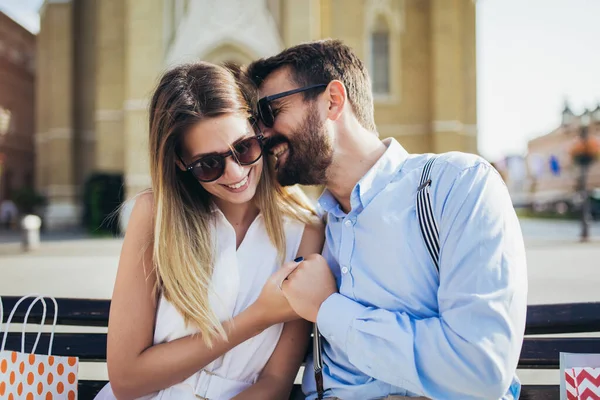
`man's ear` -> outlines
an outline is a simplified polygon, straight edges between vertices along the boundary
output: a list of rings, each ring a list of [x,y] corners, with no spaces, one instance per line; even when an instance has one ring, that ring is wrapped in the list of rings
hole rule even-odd
[[[347,98],[346,88],[342,82],[338,80],[332,80],[328,85],[326,92],[328,95],[329,107],[327,113],[328,119],[335,121],[340,117],[345,105]]]

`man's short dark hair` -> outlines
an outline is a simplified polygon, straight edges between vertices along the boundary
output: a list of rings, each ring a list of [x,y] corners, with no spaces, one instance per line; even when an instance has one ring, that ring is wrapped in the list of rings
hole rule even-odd
[[[294,83],[301,87],[322,83],[327,84],[333,80],[339,80],[345,85],[348,99],[358,120],[363,127],[372,132],[376,131],[374,116],[371,84],[368,72],[361,60],[355,55],[351,48],[344,44],[339,40],[327,39],[302,44],[288,48],[274,56],[257,60],[249,65],[247,71],[250,78],[259,87],[271,73],[284,67],[289,67]],[[304,99],[309,100],[315,98],[319,92],[309,91],[304,93]]]

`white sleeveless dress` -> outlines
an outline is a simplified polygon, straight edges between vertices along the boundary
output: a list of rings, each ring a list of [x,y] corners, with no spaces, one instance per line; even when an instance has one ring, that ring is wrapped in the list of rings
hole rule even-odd
[[[253,303],[258,297],[266,281],[281,265],[277,262],[277,251],[268,237],[263,217],[260,213],[249,228],[243,241],[236,251],[236,237],[234,229],[221,212],[215,208],[216,222],[213,232],[216,242],[215,265],[211,284],[213,288],[210,298],[211,306],[221,321],[234,317]],[[145,400],[196,400],[200,399],[221,400],[230,399],[255,383],[277,345],[284,324],[277,324],[234,348],[179,384],[141,398]],[[186,327],[183,318],[170,303],[161,297],[157,309],[154,345],[175,340],[198,332],[192,327]],[[286,261],[293,260],[296,256],[304,230],[304,224],[287,219],[284,224],[284,230],[286,241]],[[96,400],[115,400],[109,383],[96,395]]]

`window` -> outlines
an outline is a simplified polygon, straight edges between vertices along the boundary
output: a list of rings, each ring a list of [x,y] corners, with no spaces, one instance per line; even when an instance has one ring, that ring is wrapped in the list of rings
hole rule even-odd
[[[373,94],[386,95],[390,93],[390,47],[389,32],[386,30],[378,30],[371,34],[371,65],[373,84]]]
[[[401,47],[402,35],[405,24],[404,0],[364,0],[364,36],[365,56],[371,77],[373,97],[376,103],[385,104],[396,104],[401,101],[402,63]]]
[[[9,131],[13,126],[12,118],[11,117],[11,111],[7,109],[0,106],[0,136],[5,134],[9,132]]]

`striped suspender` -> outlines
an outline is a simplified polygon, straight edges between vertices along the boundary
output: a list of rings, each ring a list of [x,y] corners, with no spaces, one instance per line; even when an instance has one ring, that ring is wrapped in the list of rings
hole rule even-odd
[[[322,370],[323,366],[322,357],[322,345],[321,341],[322,337],[315,322],[313,325],[313,362],[314,372],[317,394],[317,399],[322,400],[324,395],[323,376]],[[323,222],[327,224],[328,215],[326,212],[323,216]]]
[[[313,357],[314,371],[318,400],[322,400],[324,393],[323,380],[322,365],[322,351],[321,336],[318,329],[316,322],[313,326]]]
[[[431,258],[439,273],[439,253],[440,251],[438,227],[434,217],[430,191],[432,181],[430,177],[432,165],[435,163],[435,156],[427,161],[423,169],[421,176],[420,185],[417,192],[417,215],[422,235]]]
[[[431,157],[426,163],[421,174],[420,184],[417,191],[417,216],[419,223],[421,232],[428,251],[437,271],[439,272],[439,253],[440,251],[438,227],[434,217],[430,191],[432,181],[430,176],[432,167],[435,161],[435,157]],[[313,359],[315,379],[318,398],[319,400],[323,399],[324,394],[322,368],[322,355],[321,336],[315,323],[313,329]]]

